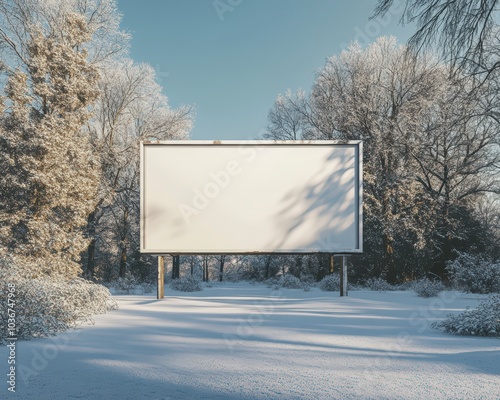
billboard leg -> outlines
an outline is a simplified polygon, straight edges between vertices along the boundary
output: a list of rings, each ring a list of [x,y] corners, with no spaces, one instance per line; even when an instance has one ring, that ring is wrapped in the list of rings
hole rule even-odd
[[[340,279],[340,296],[348,296],[347,283],[348,283],[347,278],[347,257],[345,256],[341,256],[341,260]]]
[[[157,299],[163,299],[164,297],[164,257],[162,256],[158,256],[158,267],[157,288]]]

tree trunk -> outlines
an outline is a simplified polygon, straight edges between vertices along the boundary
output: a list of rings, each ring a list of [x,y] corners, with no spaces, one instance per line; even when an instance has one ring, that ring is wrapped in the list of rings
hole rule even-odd
[[[120,260],[119,277],[124,277],[126,272],[127,250],[128,246],[127,245],[127,240],[128,222],[129,212],[128,208],[125,208],[123,216],[123,230],[121,236],[121,249]]]
[[[121,247],[120,260],[119,277],[125,277],[126,270],[127,250],[127,246],[124,244],[123,243]],[[125,241],[121,242],[124,243],[124,242]]]
[[[443,207],[443,226],[442,230],[443,240],[441,250],[441,257],[439,257],[439,260],[435,267],[433,272],[437,275],[443,280],[447,280],[446,271],[446,262],[451,259],[452,249],[452,240],[451,229],[449,220],[450,216],[450,197],[449,192],[448,185],[445,185],[445,199]]]
[[[268,256],[264,256],[266,257],[265,266],[265,279],[268,279],[269,277],[270,271],[271,257],[273,256],[269,255]]]
[[[205,256],[203,259],[203,281],[207,282],[209,281],[208,266],[208,258]]]
[[[220,262],[219,280],[221,283],[223,280],[223,273],[225,260],[225,256],[223,255],[221,255]]]
[[[318,253],[316,256],[318,261],[318,271],[317,269],[315,278],[318,282],[322,280],[325,276],[329,274],[330,268],[330,264],[329,255],[325,254]]]
[[[298,255],[295,259],[296,260],[295,265],[296,263],[296,275],[297,277],[301,277],[303,274],[303,257],[302,255]]]
[[[442,223],[441,233],[443,237],[440,251],[440,255],[438,256],[433,268],[432,272],[442,278],[440,279],[446,280],[446,262],[451,258],[452,248],[452,241],[450,221],[451,196],[450,191],[449,172],[448,165],[445,164],[443,168],[444,200],[441,213]],[[446,148],[444,152],[444,157],[447,157]]]
[[[180,256],[178,255],[172,257],[172,279],[178,279],[180,276]]]
[[[394,257],[393,241],[388,235],[384,235],[383,241],[384,245],[384,251],[385,265],[387,273],[386,278],[389,283],[393,284],[397,283],[398,279],[398,273],[395,262]]]
[[[87,260],[86,273],[90,279],[94,280],[95,276],[95,262],[96,240],[96,228],[95,224],[96,224],[95,218],[96,214],[94,210],[87,218],[87,232],[89,239],[90,237],[90,242],[87,251]]]

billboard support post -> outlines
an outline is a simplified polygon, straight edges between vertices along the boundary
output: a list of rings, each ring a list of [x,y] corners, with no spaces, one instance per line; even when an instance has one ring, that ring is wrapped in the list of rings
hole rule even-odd
[[[158,255],[158,267],[157,286],[157,299],[163,299],[164,297],[164,257],[160,255],[159,257]]]
[[[341,259],[341,268],[339,272],[340,272],[340,296],[348,296],[348,291],[347,284],[348,286],[347,271],[347,256],[342,254]]]

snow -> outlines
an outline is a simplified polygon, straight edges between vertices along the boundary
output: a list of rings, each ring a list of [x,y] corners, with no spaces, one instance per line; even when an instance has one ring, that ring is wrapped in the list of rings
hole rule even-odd
[[[455,336],[431,329],[430,324],[451,312],[459,313],[467,306],[474,307],[485,296],[443,291],[439,298],[423,299],[410,292],[351,291],[347,297],[313,288],[308,293],[298,289],[272,290],[263,286],[229,283],[194,293],[174,292],[167,288],[165,300],[158,300],[152,295],[116,295],[120,310],[96,317],[94,325],[46,339],[17,342],[17,376],[16,394],[7,392],[7,384],[4,379],[1,399],[158,399],[496,399],[500,398],[500,343],[499,339]],[[7,374],[7,347],[0,350],[0,373]]]

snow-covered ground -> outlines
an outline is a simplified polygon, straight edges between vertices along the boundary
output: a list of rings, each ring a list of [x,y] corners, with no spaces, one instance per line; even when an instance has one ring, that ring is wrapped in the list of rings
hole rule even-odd
[[[448,292],[435,299],[420,299],[412,292],[389,292],[351,291],[348,298],[315,289],[309,291],[283,289],[279,291],[248,284],[226,284],[195,293],[174,292],[166,288],[166,299],[157,301],[154,295],[116,295],[120,310],[96,317],[96,324],[49,339],[17,342],[16,394],[8,392],[5,378],[0,391],[0,399],[68,400],[73,399],[395,399],[500,399],[500,339],[452,336],[431,329],[430,324],[451,312],[458,313],[468,306],[475,307],[480,296]],[[8,352],[5,347],[0,350],[0,365],[2,376],[6,377]]]

